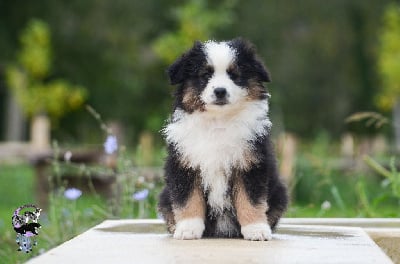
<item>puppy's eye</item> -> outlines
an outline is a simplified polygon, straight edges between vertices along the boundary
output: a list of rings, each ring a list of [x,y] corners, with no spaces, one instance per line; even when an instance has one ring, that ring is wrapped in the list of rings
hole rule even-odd
[[[229,69],[228,68],[227,73],[232,80],[237,80],[239,77],[239,75],[235,70]]]
[[[201,73],[201,77],[207,79],[211,78],[214,73],[214,69],[211,67],[207,67],[205,71]]]

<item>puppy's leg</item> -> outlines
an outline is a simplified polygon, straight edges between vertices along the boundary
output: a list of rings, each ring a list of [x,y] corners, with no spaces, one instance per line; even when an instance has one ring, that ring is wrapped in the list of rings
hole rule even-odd
[[[238,176],[235,186],[234,204],[236,211],[238,221],[241,226],[241,232],[244,238],[248,240],[271,240],[272,236],[271,229],[269,225],[266,213],[268,209],[266,199],[262,202],[255,204],[251,201],[249,195],[248,195],[242,179]]]
[[[176,206],[175,205],[173,209],[176,223],[176,228],[173,236],[177,239],[197,239],[201,238],[205,228],[204,219],[205,221],[205,214],[206,208],[202,190],[200,188],[197,184],[194,188],[189,198],[184,206]]]
[[[204,224],[206,208],[201,185],[199,171],[183,164],[182,163],[182,158],[174,148],[174,146],[169,146],[169,154],[165,166],[165,176],[168,199],[166,204],[170,203],[170,206],[165,206],[167,214],[163,214],[166,218],[167,224],[171,223],[170,231],[176,239],[196,239],[201,238],[205,228],[205,224]],[[167,212],[171,212],[173,216],[173,220],[167,218],[172,215]]]

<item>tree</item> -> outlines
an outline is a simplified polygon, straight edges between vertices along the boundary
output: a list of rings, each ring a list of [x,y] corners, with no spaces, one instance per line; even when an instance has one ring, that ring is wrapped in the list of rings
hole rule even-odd
[[[17,62],[8,66],[6,70],[6,77],[7,83],[18,104],[29,117],[33,117],[43,114],[48,115],[55,120],[59,118],[69,111],[78,108],[83,104],[86,94],[85,89],[78,85],[74,85],[63,79],[48,80],[50,77],[52,61],[51,38],[49,27],[46,23],[40,20],[34,19],[29,22],[27,27],[22,32],[20,38],[21,46],[17,56]]]
[[[393,116],[397,151],[400,150],[400,6],[394,3],[387,6],[383,18],[384,22],[380,38],[380,46],[378,60],[378,68],[382,83],[380,92],[378,98],[378,105],[384,110],[392,110]]]
[[[236,3],[236,1],[228,0],[229,1],[224,1],[214,9],[211,9],[207,4],[208,1],[204,0],[192,0],[174,10],[175,18],[178,24],[178,28],[163,35],[156,40],[153,46],[155,53],[168,64],[172,63],[175,59],[181,55],[186,49],[192,45],[194,40],[206,41],[212,37],[216,30],[229,24],[232,23],[233,17],[232,9]]]
[[[85,89],[79,85],[74,85],[63,79],[59,79],[46,81],[50,75],[50,70],[52,62],[51,39],[49,27],[45,22],[38,20],[31,20],[27,27],[22,33],[20,38],[21,48],[18,53],[17,64],[13,64],[8,67],[6,72],[8,85],[19,104],[28,116],[32,116],[43,113],[47,114],[54,118],[59,118],[68,111],[75,109],[82,105],[86,94]]]

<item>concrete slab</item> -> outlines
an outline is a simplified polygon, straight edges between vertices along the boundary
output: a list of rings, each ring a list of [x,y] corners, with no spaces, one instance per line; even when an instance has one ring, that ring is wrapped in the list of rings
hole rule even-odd
[[[338,226],[356,227],[360,227],[364,229],[368,229],[370,228],[374,229],[381,228],[400,228],[400,218],[282,218],[280,222],[282,224],[310,225]]]
[[[357,227],[361,227],[380,248],[396,263],[400,263],[400,218],[284,218],[280,223],[291,225],[313,225],[334,226]]]
[[[174,240],[171,236],[166,234],[163,222],[159,220],[108,220],[52,250],[31,260],[28,264],[66,263],[166,263],[306,263],[393,263],[360,227],[348,227],[312,225],[281,224],[271,241],[246,241],[242,239],[206,239],[187,241]]]

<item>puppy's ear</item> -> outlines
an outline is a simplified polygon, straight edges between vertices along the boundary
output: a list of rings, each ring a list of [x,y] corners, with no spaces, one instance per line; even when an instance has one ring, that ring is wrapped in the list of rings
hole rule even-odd
[[[255,58],[254,69],[260,81],[265,82],[271,82],[271,79],[269,74],[266,68],[262,62],[257,58]]]
[[[197,54],[201,49],[202,51],[202,45],[200,41],[195,41],[193,47],[174,62],[167,70],[168,75],[170,80],[170,84],[174,85],[182,83],[187,77],[191,70],[192,66],[190,62],[191,58]]]
[[[170,80],[170,84],[173,85],[175,85],[183,82],[184,78],[184,72],[183,70],[185,58],[185,54],[184,54],[173,63],[167,70],[168,75]]]
[[[240,37],[231,41],[231,45],[237,50],[238,54],[238,59],[248,68],[247,70],[251,71],[257,77],[259,81],[264,82],[270,82],[271,80],[270,76],[266,68],[260,58],[255,54],[257,54],[255,46],[247,40]]]

